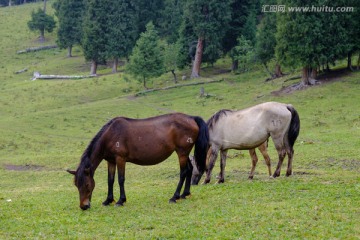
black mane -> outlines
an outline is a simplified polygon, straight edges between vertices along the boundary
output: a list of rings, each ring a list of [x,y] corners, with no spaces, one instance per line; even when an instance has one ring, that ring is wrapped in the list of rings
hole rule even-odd
[[[210,130],[217,121],[218,121],[220,117],[224,115],[226,116],[227,114],[228,113],[233,111],[227,109],[223,109],[219,111],[212,116],[207,122],[208,127]]]
[[[90,173],[93,177],[94,170],[90,167],[92,167],[90,160],[92,154],[98,141],[103,134],[107,129],[114,121],[117,118],[114,118],[104,125],[91,141],[85,150],[81,157],[81,160],[79,165],[76,171],[75,180],[75,184],[80,187],[83,183],[84,177],[84,170],[86,169],[90,169]]]

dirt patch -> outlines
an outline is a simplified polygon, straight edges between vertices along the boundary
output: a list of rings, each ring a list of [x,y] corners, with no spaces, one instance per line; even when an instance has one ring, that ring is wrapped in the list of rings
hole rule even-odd
[[[45,169],[45,167],[40,165],[34,165],[30,164],[20,165],[4,164],[4,168],[5,170],[14,171],[40,171]]]

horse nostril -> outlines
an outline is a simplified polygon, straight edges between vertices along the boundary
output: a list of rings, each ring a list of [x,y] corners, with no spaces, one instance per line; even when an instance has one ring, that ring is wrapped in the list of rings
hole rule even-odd
[[[82,205],[84,206],[80,206],[80,207],[82,210],[86,210],[90,208],[90,205]]]

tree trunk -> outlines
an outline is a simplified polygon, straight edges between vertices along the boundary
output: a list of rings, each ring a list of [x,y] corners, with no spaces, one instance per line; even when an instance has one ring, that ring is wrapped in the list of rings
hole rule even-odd
[[[350,52],[348,52],[348,56],[346,57],[348,57],[347,62],[347,69],[353,71],[352,64],[352,53]]]
[[[118,62],[118,58],[116,58],[118,57],[114,58],[112,70],[112,73],[116,73],[117,72]]]
[[[91,67],[90,74],[93,75],[94,74],[95,76],[97,69],[97,62],[94,60],[92,60],[91,63]]]
[[[360,51],[359,54],[357,64],[357,70],[359,70],[360,68]]]
[[[44,0],[44,4],[43,9],[44,13],[46,13],[46,6],[47,0]]]
[[[40,42],[44,42],[45,41],[44,32],[46,30],[42,29],[40,31],[40,35],[39,40]]]
[[[317,68],[312,68],[311,74],[311,78],[314,79],[318,78],[317,77]]]
[[[200,69],[202,60],[203,50],[203,41],[204,41],[203,37],[199,37],[198,40],[195,56],[195,61],[194,59],[193,66],[191,76],[191,78],[196,78],[200,77],[199,72],[200,74]]]
[[[174,82],[176,85],[177,81],[177,77],[175,73],[175,70],[174,69],[172,70],[171,71],[174,77]]]
[[[12,6],[12,0],[9,0],[9,2],[8,6]]]
[[[72,46],[69,46],[68,49],[67,57],[70,57],[68,58],[72,57]]]
[[[310,85],[309,76],[309,68],[307,67],[303,67],[302,72],[302,83],[305,85]]]
[[[143,85],[145,89],[148,89],[146,85],[146,79],[147,78],[143,77]]]
[[[238,62],[239,64],[238,60],[232,60],[232,65],[231,69],[232,71],[236,71],[238,68]]]
[[[276,63],[275,68],[275,75],[278,79],[278,77],[282,77],[283,75],[283,73],[282,73],[280,64]]]

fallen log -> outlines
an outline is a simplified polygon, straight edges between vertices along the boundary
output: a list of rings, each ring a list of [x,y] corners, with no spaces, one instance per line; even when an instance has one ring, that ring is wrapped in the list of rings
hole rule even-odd
[[[65,79],[73,80],[76,79],[80,79],[96,77],[97,76],[96,74],[86,75],[42,75],[38,72],[34,72],[34,74],[32,80],[42,79],[43,80],[48,80]]]
[[[23,69],[22,69],[18,71],[15,72],[15,74],[19,74],[27,71],[28,69],[29,68],[25,68]]]
[[[17,51],[17,54],[20,54],[25,53],[38,51],[50,49],[56,48],[59,46],[55,45],[49,45],[45,46],[35,47],[29,48],[22,50]]]
[[[224,81],[224,79],[222,79],[218,80],[204,81],[198,82],[182,84],[179,84],[171,86],[160,88],[149,89],[135,93],[135,95],[136,97],[142,95],[144,95],[148,93],[158,91],[167,90],[175,88],[183,87],[188,86],[192,86],[196,85],[212,83]]]

